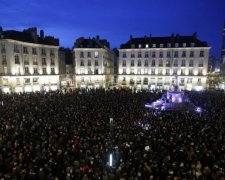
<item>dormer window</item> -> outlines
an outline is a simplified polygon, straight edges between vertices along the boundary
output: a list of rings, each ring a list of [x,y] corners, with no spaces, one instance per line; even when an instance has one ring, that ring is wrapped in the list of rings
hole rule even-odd
[[[131,44],[131,48],[135,48],[135,44]]]
[[[140,44],[137,46],[140,48],[142,48],[142,45]]]
[[[179,47],[179,43],[175,43],[175,47],[178,48]]]
[[[195,46],[195,43],[191,43],[190,46],[193,47]]]
[[[148,48],[149,48],[149,44],[146,44],[145,47]]]
[[[160,44],[160,48],[163,48],[163,44]]]
[[[156,44],[152,44],[152,47],[155,48],[156,48]]]
[[[183,43],[183,47],[186,47],[186,43]]]
[[[171,47],[171,43],[168,43],[167,46],[169,49]]]

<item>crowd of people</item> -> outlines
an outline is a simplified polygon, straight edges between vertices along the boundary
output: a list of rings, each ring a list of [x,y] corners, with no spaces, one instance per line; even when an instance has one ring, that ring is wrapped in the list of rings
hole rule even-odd
[[[188,96],[194,104],[206,110],[201,116],[188,112],[168,112],[157,115],[144,106],[146,102],[150,102],[160,97],[163,92],[133,92],[129,90],[106,90],[102,89],[89,91],[77,90],[68,93],[56,92],[46,92],[15,94],[0,94],[0,179],[63,179],[70,180],[74,179],[91,180],[101,179],[105,180],[122,179],[146,180],[151,179],[225,179],[225,93],[221,91],[187,92]],[[108,159],[112,153],[112,162]]]

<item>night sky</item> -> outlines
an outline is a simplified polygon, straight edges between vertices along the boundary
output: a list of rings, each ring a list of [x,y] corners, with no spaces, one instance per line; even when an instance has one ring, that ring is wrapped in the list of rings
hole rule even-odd
[[[71,48],[75,40],[79,37],[92,37],[97,35],[108,40],[111,44],[112,48],[119,47],[121,43],[125,43],[129,39],[130,33],[135,37],[141,37],[145,35],[160,36],[169,36],[173,33],[183,35],[191,35],[196,31],[200,40],[205,40],[212,47],[211,54],[219,58],[220,54],[222,38],[222,34],[225,17],[225,0],[63,0],[10,0],[0,0],[0,25],[5,30],[13,29],[18,30],[22,30],[29,27],[35,26],[39,29],[44,29],[46,35],[52,35],[60,39],[60,45]]]

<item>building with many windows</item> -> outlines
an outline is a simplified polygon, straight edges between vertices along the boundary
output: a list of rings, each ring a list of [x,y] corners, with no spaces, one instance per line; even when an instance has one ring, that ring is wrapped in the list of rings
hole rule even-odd
[[[134,89],[169,89],[173,86],[174,74],[177,74],[179,78],[179,85],[181,89],[194,90],[200,90],[206,87],[209,53],[210,48],[206,42],[200,41],[197,37],[195,32],[192,36],[181,36],[172,34],[171,36],[163,37],[149,37],[133,38],[132,35],[127,43],[121,45],[119,51],[118,85],[122,87],[128,87]]]
[[[55,90],[59,88],[59,77],[58,58],[59,40],[53,37],[49,36],[44,37],[44,32],[42,29],[40,32],[40,36],[37,35],[37,28],[30,28],[23,31],[22,32],[13,30],[3,31],[1,27],[0,32],[0,89],[4,92],[28,92],[44,90]]]
[[[225,20],[224,22],[224,27],[222,37],[222,48],[221,52],[222,64],[225,64]]]
[[[81,38],[77,39],[74,45],[73,51],[75,60],[74,59],[75,65],[75,76],[74,74],[75,86],[77,88],[108,88],[113,85],[114,77],[113,71],[114,63],[114,55],[113,51],[110,50],[110,46],[108,41],[104,39],[100,39],[98,35],[96,38],[87,38],[89,39]]]

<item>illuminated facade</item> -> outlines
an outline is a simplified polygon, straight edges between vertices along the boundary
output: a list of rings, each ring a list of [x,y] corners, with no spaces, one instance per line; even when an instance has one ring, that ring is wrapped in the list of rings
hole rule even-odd
[[[103,39],[99,39],[99,35],[95,38],[88,38],[90,39],[81,38],[77,39],[74,45],[73,52],[74,50],[75,68],[75,76],[74,74],[75,86],[77,88],[108,88],[112,86],[113,85],[114,77],[114,72],[113,74],[114,68],[114,52],[109,49],[110,47],[108,41]]]
[[[207,75],[208,71],[209,48],[206,42],[203,42],[197,39],[195,32],[192,36],[184,36],[174,35],[167,37],[152,37],[134,38],[130,37],[130,40],[126,43],[121,45],[119,52],[119,61],[118,84],[121,87],[126,87],[134,89],[171,89],[174,81],[174,74],[178,75],[179,86],[181,89],[194,90],[200,90],[206,88]]]
[[[44,37],[44,33],[42,30],[39,37],[37,34],[37,28],[31,28],[21,32],[12,30],[13,31],[6,31],[0,30],[0,87],[3,92],[31,92],[43,90],[49,91],[50,90],[55,90],[59,88],[59,63],[58,56],[59,44],[59,40],[49,36]]]

